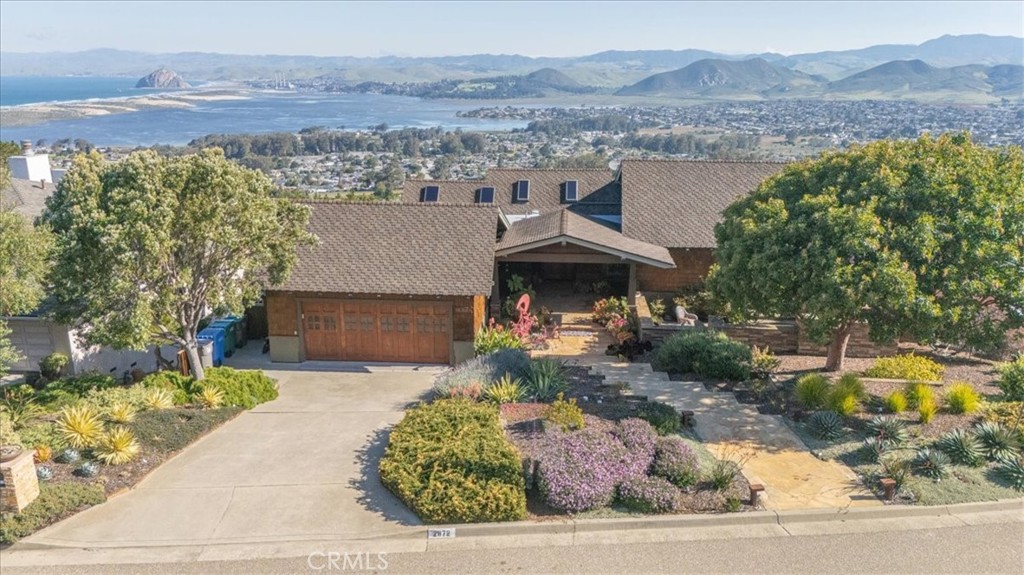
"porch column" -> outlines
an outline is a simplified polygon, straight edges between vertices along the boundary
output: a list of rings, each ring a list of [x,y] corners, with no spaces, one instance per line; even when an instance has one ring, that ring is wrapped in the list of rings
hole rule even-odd
[[[630,263],[629,266],[628,294],[627,299],[629,306],[635,306],[636,304],[637,283],[636,270],[636,263]]]
[[[493,282],[489,306],[490,317],[497,319],[500,315],[501,303],[499,285],[499,264],[495,260],[493,270]]]

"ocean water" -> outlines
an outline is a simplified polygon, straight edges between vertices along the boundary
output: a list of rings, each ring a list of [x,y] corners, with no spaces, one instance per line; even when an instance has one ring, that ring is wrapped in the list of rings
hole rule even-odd
[[[134,112],[46,122],[32,125],[0,126],[0,139],[19,141],[25,139],[33,141],[83,138],[99,146],[144,146],[160,144],[183,145],[195,138],[209,134],[292,132],[311,126],[334,128],[363,129],[384,123],[393,128],[442,126],[447,129],[482,130],[506,130],[525,127],[526,122],[519,120],[491,120],[455,117],[457,112],[492,105],[477,101],[440,101],[406,97],[363,94],[336,94],[260,91],[244,92],[246,100],[195,100],[191,108],[152,108]],[[61,82],[51,83],[52,78],[35,78],[36,83],[19,79],[10,95],[5,94],[3,105],[8,105],[6,98],[33,98],[35,102],[52,102],[136,95],[131,83],[118,85],[112,79],[86,78],[60,78]],[[10,78],[1,78],[0,85],[6,84]]]
[[[126,77],[38,77],[0,76],[0,106],[10,106],[58,101],[81,100],[104,98],[116,98],[137,95],[141,92],[133,88],[139,79]],[[152,92],[148,90],[143,93]]]

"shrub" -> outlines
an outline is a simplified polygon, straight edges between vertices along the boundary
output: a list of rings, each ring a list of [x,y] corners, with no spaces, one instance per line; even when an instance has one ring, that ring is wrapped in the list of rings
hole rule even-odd
[[[951,463],[949,457],[940,451],[924,448],[917,451],[912,464],[915,471],[925,476],[936,480],[941,479],[947,476],[949,471],[949,467]]]
[[[934,392],[930,385],[920,382],[913,382],[906,385],[905,392],[911,408],[918,409],[922,402],[934,402]]]
[[[1013,431],[1024,438],[1024,402],[1017,401],[1015,402],[991,402],[985,405],[983,420],[993,423],[997,423]]]
[[[19,513],[4,513],[0,519],[0,543],[10,544],[47,526],[86,508],[103,502],[106,498],[101,486],[70,481],[72,482],[48,483],[40,485],[39,497]]]
[[[488,387],[483,393],[483,397],[489,402],[494,404],[519,403],[525,398],[526,394],[519,379],[513,379],[507,374],[497,382]]]
[[[866,428],[869,434],[879,441],[895,447],[901,445],[907,441],[908,435],[906,427],[906,422],[898,418],[890,416],[874,416],[866,424]]]
[[[655,453],[655,446],[658,439],[658,434],[648,422],[638,418],[628,418],[618,422],[614,433],[627,449],[627,465],[630,469],[626,472],[634,476],[646,475],[654,461]]]
[[[656,444],[654,463],[652,467],[652,474],[665,479],[679,487],[685,488],[696,484],[700,477],[700,471],[699,460],[689,445],[677,437],[659,437]]]
[[[844,432],[842,419],[836,412],[830,411],[817,411],[808,419],[808,428],[811,434],[819,439],[826,440],[834,440],[843,436]]]
[[[500,324],[496,324],[493,319],[488,326],[482,326],[474,338],[474,351],[477,356],[485,355],[503,349],[523,350],[526,347],[520,337]]]
[[[892,392],[883,399],[883,403],[887,412],[897,414],[906,410],[908,406],[908,401],[906,395],[901,391],[896,391]]]
[[[940,381],[944,370],[943,366],[928,358],[911,354],[898,355],[882,358],[877,358],[873,365],[863,374],[868,377],[892,379],[899,379],[913,381]]]
[[[103,423],[97,411],[88,405],[80,404],[63,409],[57,421],[57,425],[68,445],[79,449],[93,446],[103,433]]]
[[[547,434],[539,456],[538,476],[540,491],[550,507],[571,513],[575,513],[608,505],[613,499],[616,486],[630,475],[630,471],[624,463],[627,453],[622,443],[610,434],[595,429],[585,429],[569,433],[554,432]]]
[[[125,424],[133,421],[137,412],[136,408],[131,404],[127,402],[119,402],[114,404],[108,409],[107,414],[108,419],[115,423]]]
[[[769,379],[778,370],[781,365],[781,360],[775,356],[767,346],[762,349],[754,345],[752,349],[751,372],[752,376],[757,379]]]
[[[794,393],[796,401],[802,408],[809,410],[818,410],[822,409],[826,406],[831,387],[828,379],[824,376],[820,374],[807,374],[799,378],[794,389]]]
[[[472,401],[479,401],[483,395],[484,389],[482,385],[478,382],[473,382],[464,387],[452,387],[449,391],[448,399],[464,399]]]
[[[29,445],[34,446],[45,445],[56,451],[66,447],[66,441],[62,433],[55,423],[46,421],[40,421],[22,428],[18,432],[23,445]],[[6,434],[4,438],[6,441]]]
[[[34,390],[30,385],[7,386],[0,390],[0,411],[4,412],[6,417],[14,428],[20,428],[41,414],[42,410],[36,403]]]
[[[223,406],[237,406],[246,409],[251,409],[257,405],[276,399],[278,395],[275,380],[269,377],[261,370],[238,370],[228,367],[216,367],[206,370],[204,380],[199,383],[204,388],[211,387],[220,390],[223,394]]]
[[[645,476],[626,480],[618,486],[618,500],[629,509],[644,513],[669,513],[679,511],[682,507],[679,489],[663,478]]]
[[[954,429],[942,435],[936,442],[935,447],[950,457],[952,461],[958,464],[972,466],[980,465],[984,460],[984,448],[972,432],[960,429]]]
[[[55,407],[61,407],[73,403],[79,399],[85,397],[90,391],[111,388],[117,386],[117,381],[111,376],[93,372],[73,377],[68,377],[47,383],[43,389],[37,394],[36,399],[39,404]]]
[[[169,409],[175,406],[173,393],[167,389],[159,388],[152,388],[147,391],[144,401],[144,405],[146,409],[154,410]]]
[[[997,466],[995,471],[997,475],[1009,483],[1012,488],[1020,491],[1024,491],[1024,459],[1018,457],[1001,461]]]
[[[117,426],[111,430],[100,439],[94,449],[95,456],[108,465],[120,465],[128,462],[135,458],[140,451],[140,447],[132,431],[124,426]]]
[[[661,402],[653,401],[649,401],[641,404],[638,410],[637,417],[646,421],[661,435],[667,435],[672,434],[678,431],[681,425],[680,416],[676,409],[670,405]]]
[[[440,397],[449,397],[453,395],[453,390],[466,388],[476,384],[483,389],[506,374],[510,374],[513,378],[524,378],[528,376],[530,367],[530,360],[527,354],[520,350],[503,349],[489,354],[473,358],[443,372],[435,379],[434,388],[436,395]]]
[[[605,325],[610,321],[616,318],[621,318],[629,316],[629,307],[627,299],[623,297],[616,298],[612,297],[599,300],[594,304],[592,315],[592,320],[598,324]]]
[[[999,376],[996,382],[1003,394],[1004,399],[1008,401],[1024,401],[1024,354],[1021,354],[1013,361],[1001,364],[997,366]]]
[[[410,409],[391,432],[389,444],[380,463],[380,476],[384,485],[411,508],[423,521],[430,523],[474,522],[519,520],[526,516],[525,490],[520,455],[505,437],[495,407],[461,400],[440,400]]]
[[[146,408],[145,399],[150,390],[139,384],[126,387],[117,387],[89,390],[79,402],[92,406],[99,412],[109,413],[113,405],[127,404],[137,412]]]
[[[172,393],[175,405],[183,405],[188,403],[191,396],[199,391],[199,387],[193,378],[173,371],[158,371],[158,372],[148,375],[141,381],[141,385],[148,388],[155,388],[164,389]]]
[[[545,421],[555,425],[563,431],[569,431],[575,429],[583,429],[585,426],[585,421],[583,417],[582,409],[578,407],[575,398],[565,401],[561,392],[554,402],[545,409],[543,416]]]
[[[139,442],[147,447],[166,453],[178,451],[191,443],[209,431],[237,415],[242,410],[233,407],[204,410],[180,408],[140,412],[131,426]]]
[[[656,326],[661,324],[666,313],[666,304],[664,300],[659,298],[649,300],[649,309],[652,321]]]
[[[4,410],[0,410],[0,444],[22,445],[22,440],[19,435],[14,429],[13,421],[8,412]]]
[[[224,403],[224,392],[218,388],[210,386],[203,386],[200,392],[193,397],[193,401],[194,401],[205,408],[211,409],[221,407]]]
[[[538,401],[545,402],[551,401],[560,393],[564,392],[567,388],[566,369],[562,362],[548,358],[532,360],[526,380],[526,387],[529,394],[535,397]]]
[[[931,422],[938,410],[938,407],[933,399],[923,399],[919,402],[918,409],[920,420],[922,424],[927,424]]]
[[[987,422],[982,422],[976,426],[975,431],[977,439],[981,444],[987,459],[991,461],[1000,461],[1015,458],[1018,454],[1018,443],[1019,437],[1012,431],[998,424]]]
[[[751,374],[752,351],[747,345],[730,339],[724,333],[706,330],[679,333],[669,337],[657,351],[654,360],[656,369],[673,373],[682,373],[693,372],[702,376],[734,381],[742,381],[748,379]]]
[[[957,414],[972,413],[978,410],[981,402],[981,398],[971,385],[965,382],[956,382],[947,391],[944,397],[944,401],[948,409],[952,413]]]
[[[42,376],[49,380],[57,379],[66,366],[70,363],[69,357],[63,353],[55,352],[46,356],[39,361],[39,365]]]
[[[829,409],[845,416],[852,415],[857,409],[861,400],[866,396],[862,382],[855,374],[847,373],[842,376],[839,380],[831,389],[829,393],[827,402]]]

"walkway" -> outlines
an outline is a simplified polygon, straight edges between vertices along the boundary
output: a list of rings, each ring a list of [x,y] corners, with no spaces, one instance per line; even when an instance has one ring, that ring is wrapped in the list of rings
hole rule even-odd
[[[750,482],[765,485],[764,504],[767,509],[777,510],[882,505],[881,501],[862,485],[853,471],[838,462],[817,460],[779,416],[760,414],[755,407],[738,403],[732,393],[709,392],[700,381],[670,381],[666,373],[653,371],[649,363],[613,363],[605,361],[590,364],[593,372],[605,376],[607,382],[628,382],[633,393],[672,405],[679,411],[694,411],[696,433],[716,456],[741,462],[744,475]]]

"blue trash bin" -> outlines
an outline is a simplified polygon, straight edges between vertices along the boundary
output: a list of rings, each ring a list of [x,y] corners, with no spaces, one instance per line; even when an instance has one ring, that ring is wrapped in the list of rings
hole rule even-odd
[[[224,328],[216,327],[208,327],[197,333],[197,339],[204,340],[213,341],[213,362],[215,367],[220,367],[223,363],[225,356],[225,332]]]
[[[217,328],[224,330],[224,356],[228,358],[232,356],[237,345],[236,338],[236,323],[234,319],[221,318],[211,322],[208,327]]]

